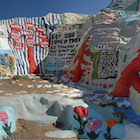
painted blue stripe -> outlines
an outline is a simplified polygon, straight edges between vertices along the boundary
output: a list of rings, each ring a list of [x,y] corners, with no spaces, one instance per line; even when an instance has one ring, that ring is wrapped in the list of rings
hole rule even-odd
[[[38,55],[37,57],[38,53],[38,49],[37,46],[34,46],[35,53],[34,54],[34,58],[37,65],[38,63]],[[40,18],[36,17],[38,18],[35,18],[35,23],[37,28],[39,26],[38,23],[39,25],[38,20]],[[35,41],[38,42],[38,37],[35,37]]]
[[[40,55],[40,48],[39,49],[37,45],[36,47],[37,51],[36,52],[36,59],[37,57],[36,61],[37,59],[36,64],[40,63],[39,62],[38,55]],[[39,26],[39,17],[37,21],[38,23],[38,28]],[[39,39],[37,36],[37,41],[38,43]],[[39,53],[39,54],[37,53],[38,51]]]
[[[40,72],[41,73],[42,73],[42,69],[41,68],[40,63],[42,59],[41,60],[42,52],[42,48],[38,46],[39,50],[38,59],[38,64],[37,62]],[[39,22],[41,22],[41,18],[38,18],[38,23],[39,27],[41,27],[41,23]],[[39,43],[41,41],[40,37],[39,39]]]
[[[21,73],[24,74],[25,74],[25,69],[26,65],[24,59],[25,59],[24,54],[24,47],[20,52],[19,50],[20,54],[20,59],[24,61],[22,61]],[[21,37],[21,41],[23,44],[23,39]],[[18,20],[18,25],[20,25],[20,24]],[[21,23],[22,25],[22,20]],[[19,18],[17,19],[19,20]]]
[[[55,24],[54,21],[55,17],[54,19],[54,12],[52,15],[52,20],[53,26]]]
[[[26,51],[23,52],[25,57],[23,58],[28,58],[27,53],[27,46],[25,44],[23,49]],[[27,71],[28,72],[24,74],[28,74],[29,70],[28,61],[28,59],[25,59],[26,67]],[[23,22],[21,19],[21,23],[22,25],[25,24],[26,20],[26,19],[23,18]],[[23,40],[23,44],[24,43],[27,41],[25,39],[27,38],[23,37],[22,36]],[[24,29],[23,26],[22,29]]]
[[[20,69],[21,73],[21,74],[25,74],[24,69],[24,61],[20,61],[21,63]],[[19,52],[19,56],[20,60],[24,60],[25,59],[23,55],[22,56],[23,52],[22,54],[23,50],[20,51],[17,52]],[[19,24],[19,18],[15,19],[17,20],[17,24]],[[15,23],[15,22],[14,21],[14,23]]]

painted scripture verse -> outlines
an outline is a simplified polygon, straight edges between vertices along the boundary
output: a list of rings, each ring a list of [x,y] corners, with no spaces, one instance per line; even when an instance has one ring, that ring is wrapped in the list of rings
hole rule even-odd
[[[48,57],[48,61],[52,62],[54,64],[58,63],[62,70],[63,69],[68,68],[68,67],[70,63],[70,62],[75,55],[76,53],[76,49],[78,45],[80,42],[81,37],[82,35],[82,31],[78,29],[79,30],[71,30],[61,33],[53,33],[51,36],[50,48]]]

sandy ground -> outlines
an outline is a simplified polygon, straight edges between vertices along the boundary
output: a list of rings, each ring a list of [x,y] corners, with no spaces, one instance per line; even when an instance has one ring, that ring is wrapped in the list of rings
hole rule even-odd
[[[27,77],[21,77],[21,78],[17,80],[13,79],[6,79],[0,80],[0,98],[2,98],[6,96],[13,96],[11,95],[5,95],[8,93],[12,93],[13,95],[17,95],[22,94],[20,95],[27,94],[35,93],[38,94],[47,94],[46,91],[52,91],[58,89],[56,88],[29,88],[26,86],[31,85],[52,85],[52,83],[51,83],[46,80],[44,80],[40,78],[33,78],[31,79]],[[15,134],[14,139],[57,139],[55,138],[50,138],[45,136],[44,133],[50,131],[56,130],[58,129],[62,129],[64,125],[58,122],[57,122],[51,125],[47,126],[39,126],[29,121],[22,119],[18,119],[16,123],[17,127],[17,130]],[[11,80],[12,81],[16,82],[13,84],[11,84]],[[71,139],[79,139],[77,138],[68,138]],[[7,139],[11,139],[10,137]],[[56,138],[58,139],[60,140],[60,138]]]
[[[22,94],[20,95],[27,94],[35,93],[40,94],[46,94],[46,90],[48,91],[52,91],[56,89],[57,88],[38,88],[34,87],[30,88],[26,87],[29,85],[51,85],[53,84],[49,82],[49,81],[41,79],[42,78],[33,78],[31,79],[27,77],[21,77],[21,78],[17,80],[13,79],[4,79],[0,80],[0,96],[7,96],[4,94],[11,93],[14,95],[17,95]],[[16,82],[14,83],[16,84],[11,84],[12,81]]]
[[[50,131],[57,130],[63,128],[63,124],[57,123],[51,125],[45,126],[39,126],[29,121],[22,119],[18,119],[17,122],[17,130],[15,134],[14,139],[50,139],[48,140],[53,139],[53,140],[55,139],[59,140],[61,139],[59,138],[50,138],[45,136],[44,133]],[[79,138],[66,138],[69,139],[76,140]],[[13,139],[9,137],[8,137],[8,139]],[[63,138],[61,138],[63,140],[65,139]]]

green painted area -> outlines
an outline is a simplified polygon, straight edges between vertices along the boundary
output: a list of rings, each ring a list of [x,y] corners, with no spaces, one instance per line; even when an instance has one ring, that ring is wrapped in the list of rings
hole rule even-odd
[[[82,52],[82,48],[85,46],[81,45],[83,46],[78,50],[78,53],[75,57],[75,58],[81,54]]]
[[[93,64],[93,68],[94,70],[92,74],[92,79],[97,79],[98,71],[98,64],[100,57],[100,51],[99,50],[95,50],[95,47],[94,46],[90,46],[90,52],[89,50],[88,54],[92,60],[93,57],[94,59]]]
[[[139,6],[139,0],[138,0],[134,2],[129,4],[124,4],[110,5],[106,8],[105,8],[100,11],[106,11],[115,10],[119,10],[120,12],[120,17],[131,15],[137,14],[137,13]]]
[[[13,74],[14,74],[15,70],[15,59],[14,58],[11,50],[0,50],[0,76],[6,76],[8,73]]]
[[[92,74],[92,79],[97,79],[98,71],[98,64],[100,57],[100,52],[93,52],[94,56],[94,60],[93,65],[94,70]]]
[[[120,11],[120,16],[123,17],[127,16],[126,15],[125,11],[120,10],[122,11]]]
[[[73,25],[71,26],[78,24],[76,25],[81,24],[83,24],[90,16],[90,15],[76,14],[74,15],[77,17],[74,17],[80,19],[80,21],[77,20],[76,24],[69,24],[67,20],[69,20],[71,17],[65,15],[65,13],[61,15],[62,25]],[[81,19],[81,17],[82,17],[82,18]],[[72,19],[71,18],[71,20],[72,20]]]
[[[66,16],[63,14],[62,16],[61,14],[62,24],[65,24],[63,25],[67,24]]]
[[[5,76],[9,73],[14,74],[15,68],[15,61],[12,61],[8,60],[7,62],[6,60],[6,65],[0,64],[0,76]]]
[[[82,17],[83,19],[89,17],[89,15],[77,14],[78,15]]]
[[[63,24],[65,23],[57,25],[55,29],[59,28],[68,27],[70,28],[68,30],[76,29],[74,28],[78,26],[78,29],[81,29],[83,24],[84,23],[74,24],[71,25],[70,23],[70,25],[68,24]]]
[[[137,9],[137,11],[135,13],[136,15],[139,8],[139,0],[138,0]]]

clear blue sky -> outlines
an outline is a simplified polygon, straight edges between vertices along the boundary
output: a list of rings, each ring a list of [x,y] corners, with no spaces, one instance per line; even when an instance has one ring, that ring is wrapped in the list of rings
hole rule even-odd
[[[39,17],[47,15],[49,12],[54,13],[63,14],[61,13],[69,12],[81,14],[88,14],[90,15],[95,14],[101,10],[109,5],[110,0],[1,0],[0,3],[0,20],[3,19],[7,19],[17,17]]]

